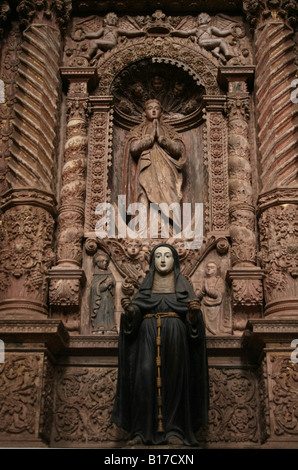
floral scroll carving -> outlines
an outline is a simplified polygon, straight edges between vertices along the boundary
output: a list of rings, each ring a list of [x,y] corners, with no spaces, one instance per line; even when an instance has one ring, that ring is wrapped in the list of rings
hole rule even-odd
[[[5,228],[1,233],[2,248],[0,253],[1,261],[0,275],[1,279],[0,288],[1,298],[5,304],[5,299],[10,297],[30,300],[38,302],[41,308],[46,303],[47,293],[48,272],[55,258],[52,248],[54,222],[52,216],[42,208],[33,206],[19,205],[8,210],[3,214],[2,223]]]
[[[272,354],[270,357],[270,366],[269,364],[271,381],[270,388],[270,396],[272,403],[272,408],[271,410],[274,435],[272,435],[272,439],[279,437],[286,439],[292,439],[296,440],[298,435],[298,424],[297,409],[298,405],[297,396],[297,386],[298,364],[293,363],[289,358],[276,354]]]
[[[57,443],[61,442],[94,443],[104,443],[107,441],[115,441],[120,440],[123,435],[115,426],[110,424],[110,416],[112,409],[116,389],[117,369],[100,368],[69,368],[66,370],[60,368],[57,372],[57,383],[54,418],[54,441]]]
[[[258,388],[256,378],[251,371],[243,371],[224,368],[220,369],[210,368],[210,399],[209,422],[205,431],[204,435],[207,442],[250,442],[254,443],[258,442],[259,438],[258,420],[256,411],[258,408]]]
[[[297,296],[297,285],[298,245],[298,236],[297,229],[298,207],[294,204],[283,204],[274,207],[270,207],[261,214],[259,223],[260,227],[260,239],[261,249],[259,255],[266,276],[264,282],[266,301],[268,302],[288,297],[292,298]]]
[[[21,355],[7,354],[5,363],[0,365],[0,380],[1,384],[0,395],[0,435],[4,436],[8,439],[15,435],[31,436],[35,437],[38,433],[36,416],[39,414],[39,403],[40,399],[42,359],[41,355]]]

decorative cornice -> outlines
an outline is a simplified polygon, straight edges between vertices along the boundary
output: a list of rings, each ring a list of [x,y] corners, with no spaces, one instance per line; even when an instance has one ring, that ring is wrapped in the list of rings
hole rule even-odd
[[[94,89],[98,82],[98,77],[97,68],[93,67],[60,67],[60,71],[62,79],[67,83],[74,81],[79,82],[87,82],[89,89]]]
[[[192,0],[184,0],[183,4],[169,0],[159,0],[153,4],[154,6],[148,6],[148,2],[137,2],[133,0],[111,0],[107,2],[95,0],[81,0],[73,2],[73,14],[76,15],[90,14],[91,9],[95,14],[104,14],[108,11],[114,11],[118,14],[124,14],[129,11],[141,15],[145,15],[150,13],[157,8],[166,10],[170,15],[171,13],[180,14],[182,9],[183,9],[184,14],[195,14],[206,9],[206,0],[198,0],[195,2]],[[241,12],[242,4],[242,0],[230,0],[221,4],[221,10],[226,13],[236,11]],[[208,0],[208,11],[211,12],[217,13],[219,8],[218,0]]]
[[[224,66],[218,68],[218,81],[221,86],[224,90],[229,90],[229,84],[236,81],[241,82],[245,82],[250,90],[252,89],[255,70],[255,66]]]
[[[259,195],[258,201],[258,214],[259,216],[262,212],[270,207],[275,206],[286,204],[298,204],[298,188],[276,188]]]
[[[69,339],[68,333],[63,324],[60,320],[53,320],[49,319],[41,320],[36,320],[32,319],[28,320],[19,320],[0,319],[0,338],[6,343],[20,343],[24,344],[29,343],[45,343],[51,352],[58,353],[67,347]]]
[[[295,339],[298,335],[298,319],[282,319],[263,319],[249,320],[247,324],[247,330],[255,335],[261,336],[265,342],[266,341],[273,340],[281,342],[287,342],[290,349],[290,345],[291,339]]]
[[[1,203],[0,210],[4,212],[12,207],[20,205],[31,205],[44,208],[54,216],[56,215],[56,206],[57,202],[53,194],[43,190],[35,188],[19,188],[15,189],[11,189],[4,193],[1,197]]]

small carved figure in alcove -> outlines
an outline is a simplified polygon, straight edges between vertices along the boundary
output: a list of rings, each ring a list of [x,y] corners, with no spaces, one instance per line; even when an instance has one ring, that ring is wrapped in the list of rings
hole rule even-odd
[[[201,286],[196,292],[197,297],[201,300],[201,306],[204,316],[207,331],[214,335],[229,332],[228,328],[223,323],[223,314],[225,287],[225,283],[219,274],[219,268],[215,262],[208,262],[205,269],[205,275]]]
[[[144,109],[145,103],[149,98],[148,93],[144,86],[141,82],[136,82],[138,83],[134,83],[131,87],[131,91],[134,105],[142,114]]]
[[[109,266],[110,260],[107,254],[103,252],[99,252],[93,257],[94,272],[91,286],[90,297],[90,306],[92,330],[94,332],[104,333],[111,332],[116,332],[116,326],[114,316],[115,279],[108,266]]]
[[[162,108],[158,100],[147,100],[145,107],[144,120],[129,133],[125,147],[123,177],[125,178],[123,190],[123,194],[126,194],[128,204],[140,203],[149,209],[151,203],[160,204],[165,203],[169,206],[173,203],[180,203],[182,199],[182,189],[183,177],[182,170],[186,160],[184,142],[174,128],[164,122],[162,118]]]
[[[166,86],[166,82],[164,78],[164,77],[158,75],[154,75],[150,84],[150,98],[155,99],[159,100],[157,101],[163,102],[164,98],[165,97],[167,93]]]
[[[94,32],[85,33],[84,37],[87,39],[91,39],[90,43],[89,60],[91,60],[90,64],[94,65],[101,55],[110,50],[117,45],[119,35],[123,35],[127,37],[136,37],[145,35],[144,31],[138,30],[131,31],[118,28],[118,18],[116,14],[110,11],[105,17],[103,21],[103,26],[98,31]]]
[[[187,31],[179,30],[172,31],[171,34],[176,36],[183,37],[196,36],[198,44],[205,49],[213,54],[217,58],[221,60],[225,63],[229,60],[234,56],[226,40],[222,38],[233,34],[233,30],[231,28],[224,30],[211,25],[211,17],[206,13],[201,13],[198,17],[197,23],[198,27]]]

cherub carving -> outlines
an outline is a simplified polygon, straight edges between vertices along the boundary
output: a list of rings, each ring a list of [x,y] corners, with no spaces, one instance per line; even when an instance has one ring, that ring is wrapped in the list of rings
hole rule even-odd
[[[103,25],[98,31],[92,32],[83,33],[84,39],[91,39],[90,44],[90,49],[88,57],[91,65],[95,64],[102,54],[112,49],[116,46],[118,41],[118,37],[121,35],[131,38],[141,36],[146,34],[141,30],[136,30],[122,29],[118,27],[118,17],[115,13],[111,12],[105,16],[103,21]]]
[[[198,16],[197,23],[197,27],[189,30],[175,30],[170,33],[174,36],[183,37],[196,36],[198,44],[205,49],[209,51],[217,58],[223,60],[224,63],[234,56],[226,40],[222,38],[233,34],[233,27],[226,29],[220,29],[216,27],[211,25],[211,17],[206,13],[202,13]],[[222,53],[224,57],[219,54]]]

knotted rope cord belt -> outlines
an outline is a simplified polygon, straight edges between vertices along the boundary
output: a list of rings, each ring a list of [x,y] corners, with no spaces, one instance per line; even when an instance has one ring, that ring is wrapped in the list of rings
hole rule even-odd
[[[156,342],[157,350],[156,360],[157,370],[157,394],[158,416],[158,432],[164,432],[163,426],[162,405],[162,392],[161,369],[161,356],[160,352],[161,344],[161,334],[162,318],[172,317],[179,318],[178,314],[174,312],[166,312],[164,313],[148,314],[143,317],[146,318],[156,318],[157,332]]]

